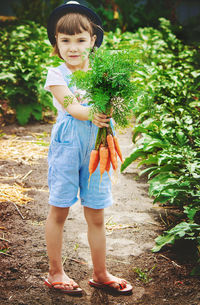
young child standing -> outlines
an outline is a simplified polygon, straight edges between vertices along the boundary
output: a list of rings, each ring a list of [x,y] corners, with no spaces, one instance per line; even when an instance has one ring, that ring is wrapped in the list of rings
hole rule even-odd
[[[53,96],[53,102],[58,111],[57,123],[53,126],[48,158],[49,167],[48,180],[50,195],[49,201],[50,208],[46,224],[46,240],[50,267],[48,276],[44,283],[50,288],[54,288],[69,294],[80,294],[82,290],[75,281],[69,278],[65,273],[62,264],[62,241],[64,224],[69,212],[69,208],[78,200],[77,196],[79,188],[81,203],[84,207],[84,213],[88,226],[88,239],[91,251],[93,266],[93,277],[89,281],[89,285],[99,288],[110,288],[122,293],[130,292],[132,287],[126,280],[115,277],[108,272],[106,266],[106,243],[104,223],[104,208],[112,205],[111,182],[108,175],[104,175],[101,184],[101,190],[99,190],[100,173],[98,168],[92,176],[89,189],[88,184],[89,173],[88,169],[91,150],[94,148],[98,128],[108,127],[110,119],[106,115],[99,113],[94,114],[92,121],[90,119],[90,110],[84,97],[84,92],[74,87],[69,87],[70,75],[77,70],[88,71],[89,67],[89,52],[96,47],[100,47],[103,39],[103,32],[101,22],[97,14],[90,9],[76,1],[70,1],[55,9],[50,16],[47,29],[49,39],[54,48],[54,54],[58,55],[64,62],[58,67],[49,69],[46,82],[45,89],[51,92]],[[71,102],[66,104],[66,98]]]

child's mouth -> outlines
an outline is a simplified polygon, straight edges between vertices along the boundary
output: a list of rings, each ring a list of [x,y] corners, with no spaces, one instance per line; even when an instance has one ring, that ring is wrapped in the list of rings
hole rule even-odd
[[[72,58],[78,58],[80,56],[78,55],[72,55],[68,57]]]

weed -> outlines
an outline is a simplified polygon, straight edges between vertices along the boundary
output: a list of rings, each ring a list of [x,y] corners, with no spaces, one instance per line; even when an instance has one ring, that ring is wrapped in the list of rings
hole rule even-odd
[[[79,244],[77,242],[74,246],[74,251],[77,251],[79,247]]]
[[[133,271],[138,275],[139,279],[140,280],[144,283],[146,284],[150,282],[151,280],[152,282],[152,277],[151,279],[150,275],[156,267],[156,265],[155,265],[148,271],[146,268],[143,272],[140,268],[134,268]]]

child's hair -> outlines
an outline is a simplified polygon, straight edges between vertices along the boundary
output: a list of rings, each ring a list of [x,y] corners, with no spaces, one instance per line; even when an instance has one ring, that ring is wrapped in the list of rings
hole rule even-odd
[[[95,34],[95,29],[99,28],[102,32],[104,30],[99,26],[95,24],[86,16],[79,13],[68,13],[68,14],[61,17],[58,21],[56,25],[56,32],[55,34],[57,37],[58,33],[61,33],[69,35],[73,35],[81,33],[84,31],[90,32],[89,33],[91,37]],[[52,55],[57,55],[62,59],[61,55],[60,55],[58,47],[56,43],[53,47]]]

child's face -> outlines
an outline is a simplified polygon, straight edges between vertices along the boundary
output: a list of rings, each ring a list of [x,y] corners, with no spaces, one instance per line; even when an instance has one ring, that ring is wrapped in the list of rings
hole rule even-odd
[[[57,43],[60,54],[67,64],[72,66],[75,68],[81,66],[88,58],[89,52],[90,50],[94,45],[96,37],[95,35],[91,37],[89,32],[85,31],[81,32],[83,33],[73,35],[69,35],[61,33],[58,33],[57,38]]]

